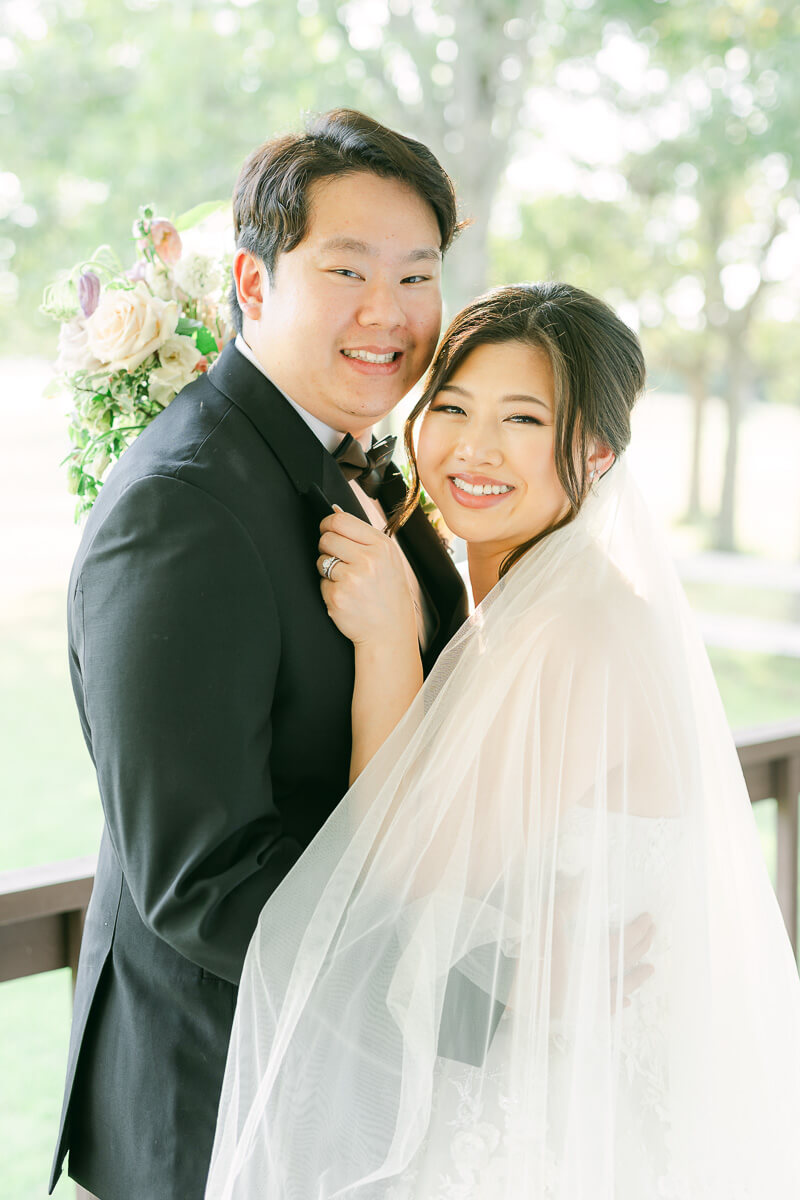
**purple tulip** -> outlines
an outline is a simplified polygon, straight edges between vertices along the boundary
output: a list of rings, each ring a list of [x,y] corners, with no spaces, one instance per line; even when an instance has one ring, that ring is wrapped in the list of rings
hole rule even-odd
[[[82,274],[78,282],[78,298],[81,309],[85,318],[90,317],[96,309],[99,301],[101,286],[98,276],[90,270]]]

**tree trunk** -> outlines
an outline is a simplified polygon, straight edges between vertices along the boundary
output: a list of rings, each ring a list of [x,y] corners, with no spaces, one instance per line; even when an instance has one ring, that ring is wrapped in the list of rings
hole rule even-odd
[[[714,548],[723,551],[736,551],[735,518],[736,486],[740,426],[743,413],[743,402],[749,388],[750,367],[742,330],[735,325],[728,330],[726,352],[727,380],[726,395],[728,431],[724,470],[724,475],[714,541]]]
[[[708,393],[707,382],[707,371],[704,364],[697,366],[687,374],[687,380],[692,406],[692,457],[690,471],[689,493],[685,520],[692,523],[697,522],[702,518],[701,480],[702,470],[703,422]]]
[[[498,181],[487,174],[478,187],[461,184],[459,188],[460,210],[473,221],[457,238],[447,255],[444,270],[443,287],[449,318],[456,314],[467,302],[487,289],[489,277],[489,220],[492,204]]]

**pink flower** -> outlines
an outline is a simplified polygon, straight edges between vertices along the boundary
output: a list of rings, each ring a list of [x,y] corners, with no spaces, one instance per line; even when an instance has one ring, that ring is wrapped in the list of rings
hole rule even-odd
[[[94,272],[88,271],[82,274],[78,282],[77,290],[79,303],[84,316],[87,318],[91,316],[97,307],[99,301],[101,288],[99,277]]]
[[[202,356],[198,361],[195,367],[195,371],[198,373],[203,373],[207,372],[209,364],[206,356]]]
[[[172,265],[178,261],[182,252],[182,245],[180,236],[174,225],[166,219],[160,218],[153,220],[150,226],[150,235],[156,253],[165,264]]]

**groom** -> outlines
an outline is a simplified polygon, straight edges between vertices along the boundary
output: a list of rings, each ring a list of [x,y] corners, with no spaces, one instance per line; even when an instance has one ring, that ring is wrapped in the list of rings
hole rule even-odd
[[[316,566],[319,523],[333,504],[377,524],[405,497],[404,480],[380,447],[371,453],[371,430],[422,377],[441,329],[441,260],[457,229],[453,185],[429,149],[355,112],[339,109],[312,122],[305,133],[271,139],[248,158],[235,189],[234,317],[240,333],[207,375],[192,383],[133,445],[111,475],[89,517],[69,585],[70,670],[85,738],[96,767],[106,822],[81,950],[63,1112],[50,1189],[69,1151],[69,1175],[102,1200],[202,1200],[240,971],[261,908],[347,791],[354,650],[326,615]],[[416,601],[423,660],[427,670],[467,614],[460,577],[419,509],[398,534]]]

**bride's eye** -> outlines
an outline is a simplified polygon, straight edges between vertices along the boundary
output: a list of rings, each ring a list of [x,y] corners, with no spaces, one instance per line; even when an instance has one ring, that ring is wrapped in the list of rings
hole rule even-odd
[[[465,415],[463,409],[458,406],[450,404],[432,404],[429,408],[429,412],[447,412]]]
[[[516,423],[541,425],[544,423],[539,418],[526,414],[515,414],[506,419]]]

